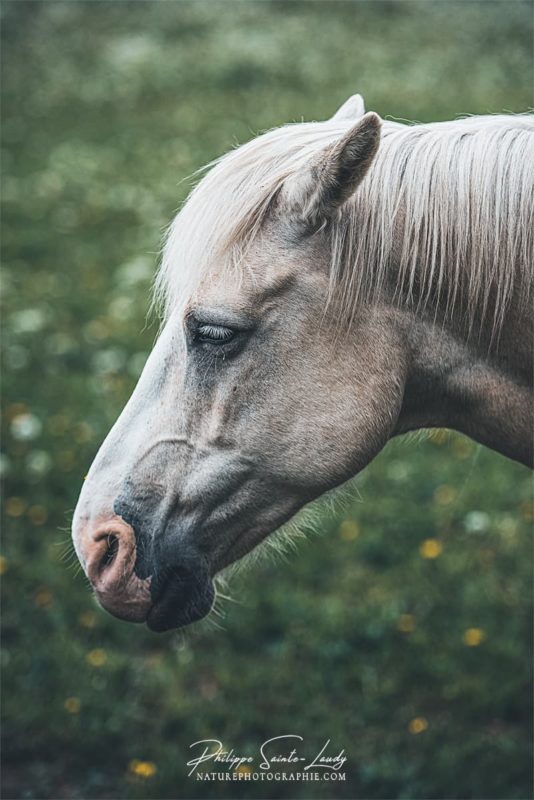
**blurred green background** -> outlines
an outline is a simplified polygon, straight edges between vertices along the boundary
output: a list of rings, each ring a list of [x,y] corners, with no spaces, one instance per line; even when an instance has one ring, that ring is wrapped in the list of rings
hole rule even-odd
[[[163,637],[113,619],[96,608],[84,579],[69,560],[68,527],[82,479],[99,445],[130,394],[155,336],[157,322],[146,318],[161,233],[191,185],[180,181],[201,165],[263,129],[292,120],[326,118],[355,90],[381,115],[435,121],[459,114],[526,110],[532,103],[532,4],[520,2],[194,2],[51,2],[3,3],[3,157],[4,427],[3,632],[4,798],[204,798],[209,797],[524,798],[531,795],[532,552],[529,537],[534,511],[528,470],[444,430],[392,443],[357,480],[354,500],[337,513],[322,511],[321,536],[310,535],[287,560],[253,565],[232,581],[224,618]],[[185,775],[191,742],[214,736],[239,753],[254,754],[264,739],[285,733],[303,734],[308,754],[328,738],[348,754],[346,783],[200,784]]]

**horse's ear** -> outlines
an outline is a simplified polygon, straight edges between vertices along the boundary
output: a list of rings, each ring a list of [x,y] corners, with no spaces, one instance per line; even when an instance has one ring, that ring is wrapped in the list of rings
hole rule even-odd
[[[365,107],[363,97],[359,94],[355,94],[348,98],[348,99],[336,112],[331,119],[336,121],[349,120],[355,120],[361,118],[365,113]]]
[[[318,225],[332,217],[335,213],[355,191],[367,172],[377,151],[379,145],[381,121],[377,114],[368,112],[338,140],[322,151],[312,164],[301,169],[286,180],[282,189],[281,196],[283,212],[308,229],[315,229]]]

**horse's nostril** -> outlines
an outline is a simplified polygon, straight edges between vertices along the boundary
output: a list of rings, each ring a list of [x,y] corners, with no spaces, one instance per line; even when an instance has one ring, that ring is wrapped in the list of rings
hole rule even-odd
[[[135,572],[136,554],[136,540],[133,528],[117,516],[103,521],[101,525],[85,532],[80,549],[83,551],[86,573],[95,591],[95,595],[103,607],[119,618],[138,622],[145,621],[152,603],[150,592],[150,581],[140,579]]]
[[[119,549],[119,540],[117,536],[113,534],[108,534],[107,539],[107,547],[100,564],[102,571],[108,567],[112,564],[116,557],[118,553]]]

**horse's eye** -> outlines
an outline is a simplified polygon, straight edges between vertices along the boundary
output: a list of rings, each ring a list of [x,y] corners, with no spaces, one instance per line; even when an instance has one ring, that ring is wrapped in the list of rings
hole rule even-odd
[[[228,342],[233,338],[235,333],[233,329],[220,325],[205,323],[199,325],[197,329],[197,337],[199,341],[208,343],[219,344],[223,344]]]

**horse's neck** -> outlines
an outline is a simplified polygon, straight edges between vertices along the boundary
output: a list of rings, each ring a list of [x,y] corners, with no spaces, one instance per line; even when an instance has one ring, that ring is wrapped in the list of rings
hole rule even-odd
[[[409,351],[409,366],[403,405],[397,426],[396,434],[423,427],[451,427],[506,455],[527,464],[532,464],[533,451],[534,409],[532,358],[532,338],[525,334],[532,328],[530,320],[526,321],[519,307],[510,313],[501,331],[499,340],[491,349],[488,345],[492,335],[489,327],[479,336],[467,337],[449,323],[436,324],[428,315],[419,319],[411,312],[399,312]]]
[[[471,244],[481,232],[472,229],[467,235],[466,221],[450,213],[448,226],[459,225],[459,230],[447,229],[445,251],[441,225],[430,226],[427,239],[420,244],[412,239],[414,256],[409,269],[402,269],[402,254],[406,252],[406,208],[394,226],[392,263],[385,283],[391,302],[400,306],[410,351],[410,370],[398,430],[429,426],[453,427],[511,457],[527,463],[532,461],[532,435],[534,430],[533,363],[534,334],[530,299],[533,292],[531,266],[525,256],[526,247],[516,247],[516,259],[509,254],[505,262],[498,241],[481,249]],[[450,252],[456,264],[445,263],[440,271],[442,252]],[[461,258],[452,246],[454,242],[464,243]],[[521,228],[518,241],[527,243],[527,232]],[[490,228],[491,216],[480,221]],[[426,262],[429,253],[434,258],[434,262]]]
[[[452,123],[436,131],[450,138],[413,139],[419,132],[409,133],[411,147],[407,150],[406,136],[392,137],[351,206],[352,216],[346,228],[349,245],[342,252],[348,251],[352,269],[346,269],[348,297],[354,284],[374,302],[377,298],[401,319],[402,335],[407,343],[409,363],[405,396],[396,432],[438,425],[457,429],[511,457],[526,462],[532,459],[533,406],[532,395],[532,317],[527,296],[533,289],[531,258],[532,237],[529,219],[534,210],[527,172],[531,169],[532,124],[504,120],[466,123],[486,130],[476,149],[473,139],[450,136]]]

